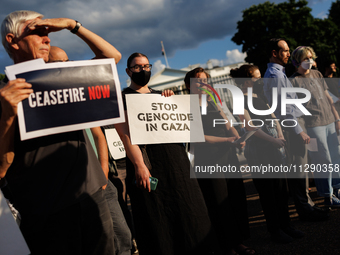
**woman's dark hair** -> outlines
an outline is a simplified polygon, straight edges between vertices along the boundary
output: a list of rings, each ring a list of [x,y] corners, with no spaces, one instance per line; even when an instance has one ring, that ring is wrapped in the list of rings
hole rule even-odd
[[[331,59],[326,59],[324,63],[325,68],[329,68],[334,62],[335,65],[335,61]]]
[[[134,58],[139,57],[144,57],[148,59],[149,58],[145,55],[141,53],[136,52],[132,54],[131,54],[128,59],[127,62],[127,68],[130,68],[130,65]]]
[[[259,70],[258,66],[247,64],[243,65],[241,67],[230,70],[230,76],[233,78],[252,78],[255,70]],[[236,84],[239,85],[243,85],[243,84],[245,80],[243,79],[235,79]]]
[[[209,77],[210,79],[210,75],[206,72],[204,68],[200,67],[198,67],[186,73],[186,75],[184,79],[185,84],[187,89],[190,90],[190,79],[192,78],[196,78],[196,74],[201,73],[205,73],[208,79]]]

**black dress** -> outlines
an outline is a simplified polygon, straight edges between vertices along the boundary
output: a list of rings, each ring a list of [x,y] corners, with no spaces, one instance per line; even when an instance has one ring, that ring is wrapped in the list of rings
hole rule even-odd
[[[190,163],[183,144],[174,143],[172,144],[154,144],[146,145],[147,153],[152,166],[150,171],[151,175],[159,180],[156,190],[150,192],[137,188],[135,184],[135,170],[131,161],[127,158],[126,166],[127,172],[127,191],[130,197],[138,247],[140,254],[153,255],[202,254],[208,254],[212,249],[213,235],[210,221],[202,194],[196,179],[190,179]],[[125,94],[139,93],[132,89],[128,88],[123,90],[123,98],[125,102]],[[151,89],[151,93],[161,93]]]
[[[206,202],[210,217],[220,246],[228,249],[235,248],[236,245],[241,244],[243,240],[247,239],[250,235],[249,230],[249,223],[248,219],[246,195],[242,177],[239,173],[223,174],[210,179],[204,178],[197,178]],[[239,162],[236,153],[235,148],[231,147],[229,143],[217,143],[211,144],[207,143],[190,144],[194,147],[194,158],[195,166],[216,166],[217,163],[220,166],[235,166],[239,170]],[[225,125],[216,125],[214,128],[212,124],[214,119],[223,119],[216,106],[210,101],[208,101],[207,110],[207,114],[202,116],[202,121],[205,135],[220,137],[228,137],[227,130]]]

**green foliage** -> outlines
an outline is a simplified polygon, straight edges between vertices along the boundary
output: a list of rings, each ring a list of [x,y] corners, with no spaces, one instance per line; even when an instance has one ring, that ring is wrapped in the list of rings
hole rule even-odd
[[[3,80],[5,78],[5,74],[1,74],[0,72],[0,80]]]
[[[238,30],[232,39],[237,45],[243,45],[242,51],[247,53],[246,61],[258,65],[263,75],[269,61],[266,49],[266,45],[271,38],[285,38],[292,52],[297,47],[302,45],[314,47],[313,48],[321,61],[331,55],[335,61],[337,57],[337,47],[340,38],[339,33],[340,16],[335,14],[335,18],[320,19],[312,17],[311,10],[307,5],[309,3],[305,0],[290,0],[287,2],[277,4],[268,2],[252,6],[243,11],[243,20],[238,22],[237,28]],[[332,6],[330,13],[339,13],[340,9],[340,2],[337,0]]]
[[[336,1],[332,3],[331,9],[329,11],[329,19],[333,21],[339,28],[340,26],[340,15],[339,17],[340,9],[340,1],[338,0],[336,0]]]
[[[334,34],[334,38],[333,41],[334,41],[336,45],[339,45],[340,43],[340,33],[339,35],[340,29],[340,15],[339,17],[340,9],[340,2],[339,0],[335,0],[337,1],[333,2],[329,11],[328,20],[333,23],[336,28],[337,26],[337,29]],[[338,51],[338,47],[332,50],[334,50],[334,52],[330,57],[330,59],[334,60],[336,63],[337,61],[336,60],[340,60],[340,48]],[[339,76],[339,71],[338,69],[337,75]]]

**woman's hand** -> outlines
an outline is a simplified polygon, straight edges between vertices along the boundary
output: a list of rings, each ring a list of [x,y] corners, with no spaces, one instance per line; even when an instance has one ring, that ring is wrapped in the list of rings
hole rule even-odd
[[[149,193],[151,190],[149,177],[151,177],[151,175],[149,169],[143,164],[142,166],[136,167],[135,166],[135,171],[136,185],[138,188],[147,190]]]
[[[245,140],[244,142],[238,143],[236,145],[237,148],[241,149],[245,147],[246,143]]]
[[[166,89],[168,90],[164,90],[162,93],[162,96],[169,97],[175,94],[174,93],[172,90]]]
[[[233,142],[237,140],[241,137],[237,136],[239,137],[233,136],[235,137],[229,137],[225,138],[226,140],[226,142],[228,142],[232,144],[234,146],[240,149],[244,148],[246,144],[246,142],[236,143]]]
[[[286,141],[284,138],[275,138],[273,142],[273,144],[276,148],[280,148],[284,146]]]

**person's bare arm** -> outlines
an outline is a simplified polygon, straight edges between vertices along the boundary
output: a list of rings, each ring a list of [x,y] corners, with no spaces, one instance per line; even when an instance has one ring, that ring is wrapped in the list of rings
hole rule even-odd
[[[227,142],[231,143],[235,141],[236,139],[237,141],[237,137],[221,137],[206,135],[204,136],[205,138],[205,142],[210,143],[222,143]]]
[[[108,58],[114,58],[116,63],[120,62],[121,57],[121,53],[113,46],[108,42],[101,37],[82,26],[81,25],[76,34],[78,36],[91,48],[95,55],[95,59]],[[65,29],[72,30],[76,25],[76,21],[71,19],[65,18],[57,18],[53,19],[47,19],[37,20],[29,24],[28,28],[32,30],[38,27],[43,27],[41,26],[47,27],[49,32],[56,32]]]
[[[14,158],[14,141],[15,123],[17,116],[17,111],[18,103],[25,99],[34,91],[31,89],[32,85],[28,83],[26,83],[24,79],[15,79],[17,80],[10,81],[2,88],[0,90],[1,113],[0,124],[0,179],[4,178],[6,174],[8,169],[12,163]]]
[[[109,164],[108,159],[109,161],[108,153],[108,149],[106,140],[105,136],[102,131],[100,127],[94,127],[96,128],[91,128],[91,131],[93,136],[97,151],[98,155],[98,159],[100,163],[104,173],[106,177],[106,179],[108,179],[109,169]],[[107,185],[107,184],[102,187],[104,189],[105,189]]]
[[[134,165],[135,171],[136,183],[137,187],[144,189],[150,192],[151,191],[149,177],[151,177],[150,171],[149,170],[146,166],[143,159],[141,150],[140,149],[138,145],[132,145],[130,138],[129,128],[127,118],[127,114],[125,110],[125,118],[126,122],[117,124],[115,124],[115,127],[123,143],[128,157]]]

